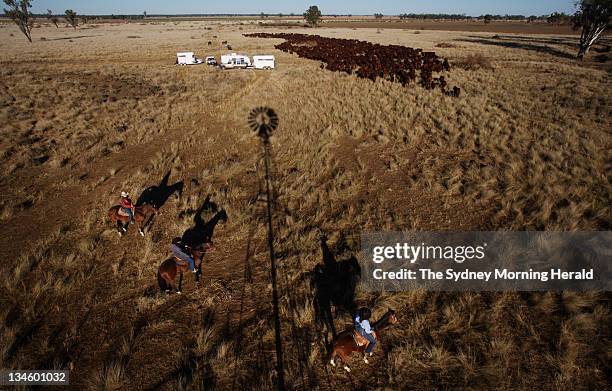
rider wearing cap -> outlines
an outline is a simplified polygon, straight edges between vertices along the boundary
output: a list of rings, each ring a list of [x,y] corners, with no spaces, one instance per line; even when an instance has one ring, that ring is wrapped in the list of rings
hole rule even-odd
[[[128,216],[130,220],[130,224],[134,222],[134,212],[135,208],[130,198],[128,193],[124,191],[121,192],[120,206],[122,209]]]

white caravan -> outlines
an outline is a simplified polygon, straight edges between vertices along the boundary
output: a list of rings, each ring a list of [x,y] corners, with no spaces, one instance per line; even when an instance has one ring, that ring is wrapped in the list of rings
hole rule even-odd
[[[275,67],[275,57],[272,55],[259,55],[257,56],[253,56],[253,65],[255,69],[274,69]]]
[[[225,69],[240,68],[246,68],[251,66],[251,62],[248,56],[240,54],[234,53],[229,54],[221,56],[221,62],[220,67]]]
[[[201,64],[202,60],[197,58],[193,52],[178,52],[177,55],[177,59],[176,64],[181,65],[190,65]]]

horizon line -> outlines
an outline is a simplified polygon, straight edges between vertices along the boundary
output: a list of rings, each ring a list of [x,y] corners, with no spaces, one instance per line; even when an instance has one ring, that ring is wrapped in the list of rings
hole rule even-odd
[[[259,17],[263,14],[267,16],[281,17],[290,16],[302,17],[304,13],[293,13],[273,12],[271,13],[265,12],[259,13],[190,13],[172,14],[168,13],[152,14],[147,13],[145,17],[200,16],[255,16]],[[381,14],[385,17],[397,17],[403,15],[425,16],[429,15],[452,16],[463,16],[471,18],[475,18],[486,15],[497,16],[526,16],[524,17],[535,16],[541,17],[550,15],[553,13],[566,13],[562,11],[554,11],[552,12],[539,15],[535,14],[524,14],[520,13],[512,14],[508,13],[502,14],[497,14],[485,13],[477,15],[462,13],[413,13]],[[144,16],[144,13],[92,13],[76,14],[80,16]],[[374,16],[378,13],[358,14],[353,14],[349,13],[345,14],[332,13],[330,14],[322,14],[322,17],[337,16],[346,16],[350,17],[361,16]],[[31,12],[32,15],[48,15],[44,12]],[[62,16],[64,13],[55,14],[54,12],[53,16]],[[7,16],[4,14],[0,14],[3,18]]]

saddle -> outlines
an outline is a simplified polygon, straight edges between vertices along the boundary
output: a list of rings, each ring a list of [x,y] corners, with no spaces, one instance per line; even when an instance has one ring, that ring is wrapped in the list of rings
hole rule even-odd
[[[365,346],[370,343],[369,342],[369,341],[356,330],[354,330],[352,334],[354,340],[357,346]],[[375,337],[374,331],[373,334]]]
[[[123,207],[119,207],[118,214],[120,216],[127,217],[130,215],[124,211]]]
[[[188,264],[188,262],[181,259],[177,257],[174,257],[174,259],[177,265],[180,266],[187,266]]]

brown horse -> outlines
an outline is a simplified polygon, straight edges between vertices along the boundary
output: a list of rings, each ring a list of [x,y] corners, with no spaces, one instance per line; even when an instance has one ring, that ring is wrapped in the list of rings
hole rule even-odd
[[[182,286],[183,274],[188,271],[188,262],[173,257],[162,262],[162,263],[159,267],[157,275],[158,284],[162,293],[170,293],[171,291],[175,291],[180,294],[182,291]],[[202,273],[202,268],[203,256],[207,250],[213,251],[214,249],[212,241],[208,241],[199,248],[190,250],[191,255],[195,262],[196,271],[195,275],[196,279],[196,288],[199,284],[200,277]],[[179,274],[179,281],[177,287],[176,278]]]
[[[147,204],[135,207],[134,219],[140,234],[144,237],[144,229],[151,223],[153,216],[158,213],[158,209],[151,205]],[[111,207],[108,211],[108,215],[112,223],[117,226],[117,230],[121,236],[127,231],[127,226],[130,218],[119,213],[121,207],[118,205]]]
[[[332,348],[329,359],[331,365],[336,366],[335,359],[337,356],[344,364],[344,368],[347,372],[351,372],[347,363],[350,356],[355,352],[363,353],[367,349],[367,344],[360,346],[356,344],[353,334],[355,331],[353,327],[339,334],[332,343]],[[380,331],[398,322],[394,310],[389,309],[387,313],[382,316],[379,320],[372,324],[372,328],[375,332],[376,340],[380,342]],[[364,355],[364,362],[368,363],[367,359]]]

